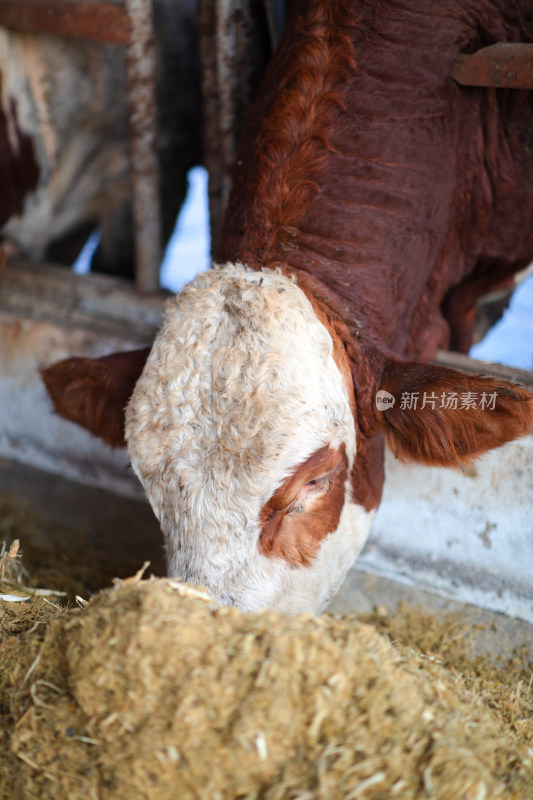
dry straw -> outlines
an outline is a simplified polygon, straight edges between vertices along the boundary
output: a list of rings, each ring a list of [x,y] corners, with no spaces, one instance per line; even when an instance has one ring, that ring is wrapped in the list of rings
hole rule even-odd
[[[1,601],[0,674],[0,800],[190,800],[379,800],[435,798],[441,800],[530,800],[533,796],[533,707],[527,669],[504,673],[468,660],[447,644],[446,634],[429,637],[426,657],[404,645],[392,645],[375,628],[354,619],[285,617],[268,612],[253,615],[215,606],[203,592],[168,580],[141,580],[139,575],[97,595],[84,608],[67,610],[40,596],[12,604]],[[372,622],[411,645],[417,620],[387,620],[381,615]],[[5,554],[0,571],[0,592],[14,577],[15,554]]]

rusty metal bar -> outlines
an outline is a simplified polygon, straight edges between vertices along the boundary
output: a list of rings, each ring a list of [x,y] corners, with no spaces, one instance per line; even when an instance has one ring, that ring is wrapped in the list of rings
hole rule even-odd
[[[262,23],[257,19],[252,0],[199,0],[200,59],[201,63],[204,126],[203,135],[203,158],[209,173],[209,199],[212,251],[216,253],[224,210],[231,190],[232,174],[240,131],[257,86],[258,79],[264,72],[270,53],[265,52],[258,29]]]
[[[200,50],[202,66],[202,83],[204,118],[204,161],[209,173],[209,202],[212,250],[216,251],[223,214],[231,190],[232,169],[235,158],[238,132],[242,123],[240,107],[249,105],[248,78],[250,56],[243,58],[239,47],[245,39],[242,30],[249,16],[249,0],[199,0]]]
[[[462,55],[457,58],[452,68],[451,76],[455,81],[464,86],[471,86],[522,89],[533,89],[533,44],[499,43],[482,49],[471,55]]]
[[[219,102],[219,116],[220,134],[218,145],[223,167],[221,184],[222,194],[222,207],[226,207],[232,183],[232,170],[236,155],[237,141],[237,116],[239,112],[239,104],[243,99],[243,80],[248,63],[240,59],[239,44],[240,27],[248,8],[247,0],[215,0],[214,5],[219,20],[213,44],[216,59]]]
[[[219,125],[219,105],[216,56],[213,44],[215,37],[217,25],[217,16],[215,12],[215,4],[209,0],[198,0],[199,34],[203,120],[203,140],[202,144],[203,160],[209,174],[208,190],[209,200],[209,214],[211,241],[211,251],[215,250],[215,240],[218,239],[223,213],[222,184],[222,161],[218,144],[220,138]]]
[[[286,18],[286,9],[284,0],[264,0],[264,5],[272,51],[274,51],[278,44],[282,34]]]
[[[157,113],[155,91],[155,47],[153,33],[151,0],[124,0],[131,24],[131,41],[127,49],[127,64],[128,98],[130,114],[130,126],[136,272],[136,283],[139,290],[146,293],[159,290],[159,272],[162,253],[162,238],[160,212],[159,169],[157,153]]]
[[[74,37],[126,46],[130,41],[130,23],[128,15],[123,5],[101,2],[67,2],[60,0],[0,0],[0,26],[20,32],[40,33],[44,32],[69,37]]]

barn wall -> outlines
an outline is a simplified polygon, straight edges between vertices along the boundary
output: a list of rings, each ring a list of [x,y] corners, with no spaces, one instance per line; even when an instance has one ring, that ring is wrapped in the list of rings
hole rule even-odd
[[[356,567],[469,603],[504,613],[533,623],[533,436],[530,435],[487,454],[463,471],[402,464],[387,452],[384,498],[375,519],[371,537]]]
[[[161,295],[141,300],[127,282],[101,276],[76,276],[63,269],[17,262],[7,267],[0,284],[0,456],[92,485],[108,488],[120,494],[142,496],[141,488],[132,475],[125,451],[114,451],[78,427],[52,414],[51,403],[40,378],[39,369],[61,359],[75,355],[95,357],[116,351],[134,349],[150,343],[160,322],[162,307]]]

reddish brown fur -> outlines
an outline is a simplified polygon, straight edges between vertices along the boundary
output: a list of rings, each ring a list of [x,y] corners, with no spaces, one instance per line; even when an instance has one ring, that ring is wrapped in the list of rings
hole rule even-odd
[[[533,16],[527,0],[501,1],[501,12],[492,0],[444,0],[438,6],[428,0],[407,0],[392,7],[388,0],[304,0],[294,3],[286,31],[247,123],[238,157],[233,190],[217,255],[219,261],[239,259],[253,266],[285,265],[312,273],[346,304],[350,324],[358,323],[368,340],[411,359],[427,360],[452,339],[465,349],[471,336],[471,318],[465,328],[465,308],[533,256],[533,229],[529,222],[533,205],[533,150],[526,145],[533,134],[533,106],[530,92],[460,88],[448,77],[455,57],[496,41],[533,41]]]
[[[522,387],[482,376],[471,376],[431,365],[417,364],[408,365],[390,360],[387,364],[381,386],[396,398],[395,406],[381,413],[387,440],[391,448],[400,459],[442,466],[456,466],[467,463],[481,454],[523,434],[533,426],[533,396]],[[403,393],[420,395],[416,412],[400,408]],[[475,395],[476,407],[460,408],[462,396],[469,394]],[[451,393],[456,393],[459,401],[457,409],[444,407]],[[484,394],[488,407],[481,408],[479,402]],[[495,408],[491,408],[491,396],[495,393]],[[422,409],[425,393],[426,405]]]
[[[333,148],[327,137],[330,121],[336,110],[343,107],[341,84],[346,82],[354,69],[353,44],[348,32],[352,23],[349,3],[315,4],[306,15],[295,14],[299,3],[292,3],[292,25],[289,23],[268,73],[272,78],[264,85],[255,109],[249,116],[242,139],[246,143],[256,142],[256,148],[242,147],[234,171],[234,191],[227,211],[219,256],[221,261],[237,245],[242,253],[242,260],[250,266],[275,265],[276,261],[283,262],[284,248],[298,232],[298,227],[312,196],[321,194],[320,182],[328,151]],[[238,185],[252,175],[256,189],[249,203],[240,203]],[[346,32],[339,32],[336,16],[343,16]]]
[[[112,447],[124,447],[124,410],[146,361],[151,348],[144,348],[139,350],[113,354],[99,359],[83,358],[70,358],[40,371],[48,392],[52,399],[56,413],[80,425],[101,438]]]
[[[336,452],[327,445],[315,451],[303,464],[298,466],[276,491],[261,510],[259,520],[261,530],[259,538],[259,548],[264,555],[282,558],[292,565],[307,566],[316,557],[322,540],[337,528],[344,503],[347,462],[344,445]],[[296,500],[303,487],[310,481],[315,480],[335,471],[326,491],[308,499],[308,508],[300,510],[294,506]]]
[[[334,358],[344,379],[351,405],[356,429],[357,452],[352,471],[352,499],[369,511],[376,508],[381,498],[384,476],[383,434],[375,431],[375,419],[373,406],[368,407],[368,401],[371,397],[369,391],[363,391],[383,369],[384,364],[382,356],[376,351],[377,359],[373,362],[368,351],[363,351],[344,320],[342,303],[322,284],[315,279],[308,273],[296,270],[295,274],[299,285],[306,294],[311,302],[319,320],[328,328],[334,342]],[[372,421],[370,429],[364,428],[364,419]],[[367,374],[363,375],[362,370],[366,366]],[[356,407],[356,397],[360,408]]]
[[[279,249],[299,224],[311,197],[321,192],[318,180],[328,153],[332,146],[326,137],[331,117],[343,104],[339,84],[347,81],[355,66],[353,59],[353,44],[349,35],[351,16],[349,6],[315,5],[307,16],[296,19],[294,35],[286,46],[278,68],[280,80],[270,112],[263,117],[261,136],[255,155],[257,191],[241,222],[249,233],[247,262],[260,264],[279,257]],[[336,16],[341,16],[347,32],[339,32]]]
[[[354,418],[356,417],[356,413],[355,398],[351,363],[346,348],[346,337],[349,336],[349,332],[344,322],[315,295],[310,289],[306,280],[304,285],[300,284],[304,290],[313,307],[313,309],[318,319],[330,333],[333,341],[333,358],[343,378]]]

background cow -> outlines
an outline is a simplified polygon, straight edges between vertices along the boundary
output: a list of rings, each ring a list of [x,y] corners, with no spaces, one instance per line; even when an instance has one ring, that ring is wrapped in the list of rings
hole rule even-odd
[[[101,230],[101,244],[93,265],[98,270],[131,276],[133,261],[133,223],[131,203],[131,176],[124,48],[116,45],[77,40],[49,34],[17,33],[0,28],[0,186],[0,232],[5,244],[25,258],[37,261],[45,259],[71,265],[93,228]],[[162,229],[165,240],[170,236],[186,193],[188,169],[200,161],[199,134],[200,95],[195,0],[155,0],[153,11],[157,69],[158,149],[161,180]]]
[[[164,324],[137,382],[147,351],[112,356],[99,361],[69,360],[43,374],[57,410],[115,445],[123,443],[123,403],[133,389],[126,415],[126,437],[131,458],[165,533],[170,574],[204,585],[218,600],[252,610],[267,605],[287,611],[318,610],[328,601],[363,545],[382,492],[384,437],[399,458],[452,467],[526,433],[533,422],[533,397],[521,387],[424,364],[442,346],[469,347],[476,296],[506,279],[533,257],[532,149],[533,111],[530,93],[459,88],[448,76],[456,56],[498,41],[532,41],[533,13],[528,3],[444,2],[438,6],[419,0],[404,3],[303,0],[292,5],[286,30],[245,128],[218,256],[223,265],[196,278],[168,307]]]

